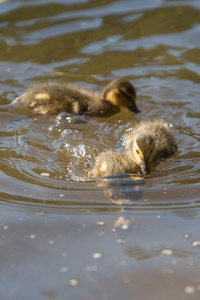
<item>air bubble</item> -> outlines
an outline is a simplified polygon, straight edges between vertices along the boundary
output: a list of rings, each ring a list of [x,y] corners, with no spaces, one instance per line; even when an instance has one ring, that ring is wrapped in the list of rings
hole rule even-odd
[[[53,125],[49,127],[49,131],[53,133],[61,132],[61,128],[57,125]]]
[[[61,124],[65,123],[64,124],[66,123],[71,124],[73,121],[73,117],[68,113],[60,113],[56,118],[56,120],[57,124]]]

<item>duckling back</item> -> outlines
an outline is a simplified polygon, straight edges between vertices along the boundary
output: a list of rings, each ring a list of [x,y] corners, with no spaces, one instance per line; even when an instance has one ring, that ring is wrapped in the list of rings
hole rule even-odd
[[[90,109],[91,95],[84,90],[79,89],[69,85],[58,83],[44,83],[42,84],[38,84],[30,88],[22,95],[15,99],[12,103],[15,104],[24,106],[29,107],[33,110],[33,114],[52,114],[58,112],[65,111],[71,113],[77,113],[87,111]]]
[[[117,174],[128,174],[132,173],[136,174],[140,171],[139,170],[138,166],[131,160],[130,160],[128,156],[123,153],[111,150],[104,152],[99,155],[96,160],[96,163],[92,171],[92,176],[95,177],[102,177],[109,176]]]

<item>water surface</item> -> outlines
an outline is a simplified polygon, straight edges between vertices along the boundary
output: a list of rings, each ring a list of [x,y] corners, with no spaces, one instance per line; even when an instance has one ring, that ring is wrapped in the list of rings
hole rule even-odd
[[[200,118],[199,106],[200,90],[200,48],[199,44],[200,24],[200,1],[135,0],[127,1],[80,1],[21,1],[1,1],[0,6],[0,146],[1,157],[0,162],[0,225],[1,231],[0,242],[1,250],[0,293],[1,299],[100,299],[104,300],[121,299],[199,299],[200,291],[200,236],[199,232],[200,212],[200,170],[199,166]],[[73,118],[66,122],[57,115],[29,117],[27,109],[13,109],[10,105],[11,101],[34,83],[51,81],[68,82],[99,93],[115,77],[126,77],[137,89],[137,104],[143,113],[136,115],[123,108],[120,113],[108,118],[89,118],[82,116],[78,122]],[[104,150],[111,148],[122,151],[125,139],[134,122],[147,118],[162,118],[172,125],[179,149],[175,155],[159,163],[150,175],[142,179],[135,176],[128,176],[103,179],[89,179],[85,176],[84,165],[85,160],[94,162],[96,156]]]

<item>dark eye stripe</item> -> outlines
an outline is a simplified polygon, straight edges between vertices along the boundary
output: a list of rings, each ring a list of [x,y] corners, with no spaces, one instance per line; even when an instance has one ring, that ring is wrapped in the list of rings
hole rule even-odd
[[[133,102],[133,100],[131,96],[127,95],[124,91],[120,90],[120,93],[129,101]]]
[[[127,86],[127,92],[130,94],[134,95],[134,98],[136,96],[136,92],[135,91],[132,87],[133,86],[129,86],[128,88]]]

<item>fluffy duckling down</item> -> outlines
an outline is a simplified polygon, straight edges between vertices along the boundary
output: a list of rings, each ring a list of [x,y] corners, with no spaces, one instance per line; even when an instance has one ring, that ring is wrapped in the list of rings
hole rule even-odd
[[[38,84],[28,89],[25,93],[13,100],[12,104],[28,107],[32,110],[32,115],[41,114],[51,114],[59,112],[78,113],[84,113],[90,115],[109,116],[120,111],[120,107],[127,107],[131,111],[137,113],[141,112],[136,105],[136,93],[134,88],[130,82],[124,79],[119,78],[112,81],[103,91],[101,95],[93,94],[86,90],[77,88],[67,84],[57,83],[46,83]]]
[[[177,147],[172,133],[170,127],[165,124],[162,120],[157,120],[153,121],[144,121],[139,123],[134,126],[131,132],[128,136],[126,140],[125,147],[125,152],[123,153],[111,150],[102,153],[97,157],[95,165],[92,171],[92,177],[102,177],[125,173],[136,174],[140,174],[144,175],[150,173],[150,163],[163,158],[169,157],[177,151]]]
[[[119,174],[135,174],[139,173],[139,166],[130,158],[125,154],[124,153],[111,150],[107,150],[109,151],[103,152],[97,157],[96,162],[91,175],[94,177],[102,177],[114,175]]]
[[[166,158],[174,154],[177,150],[177,146],[174,138],[170,128],[164,121],[160,120],[155,120],[153,121],[146,121],[139,123],[133,127],[132,131],[128,136],[126,140],[125,146],[125,150],[128,157],[139,166],[140,166],[140,170],[141,174],[150,174],[150,163],[163,158]]]

